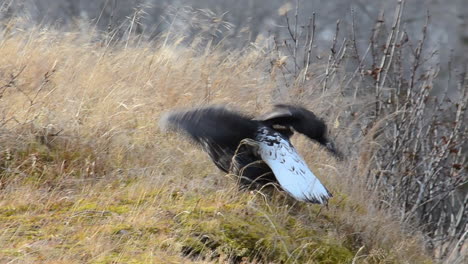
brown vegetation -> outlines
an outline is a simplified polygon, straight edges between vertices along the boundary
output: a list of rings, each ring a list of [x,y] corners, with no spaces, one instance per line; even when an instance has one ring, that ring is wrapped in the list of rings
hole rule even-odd
[[[455,189],[466,180],[466,167],[459,146],[467,128],[457,124],[453,130],[447,129],[448,136],[442,144],[438,136],[430,139],[434,129],[425,125],[421,108],[435,76],[415,69],[408,85],[403,75],[385,79],[389,72],[395,72],[398,50],[391,54],[394,63],[389,65],[377,48],[380,44],[375,40],[375,57],[382,66],[368,67],[363,57],[357,57],[359,71],[350,78],[344,71],[345,43],[340,49],[338,43],[325,64],[299,58],[302,53],[277,42],[270,48],[260,44],[240,50],[228,51],[216,46],[185,45],[176,36],[151,42],[130,38],[112,43],[101,35],[39,29],[15,30],[13,20],[0,39],[0,245],[0,262],[37,263],[74,263],[85,262],[108,263],[206,263],[228,261],[250,263],[278,262],[301,263],[431,263],[431,256],[424,248],[424,241],[433,241],[419,225],[426,224],[419,210],[421,202],[412,196],[417,193],[420,179],[427,180],[427,186],[448,186],[443,197],[424,196],[428,204],[435,206],[448,197],[455,199]],[[301,103],[325,118],[333,135],[349,158],[339,163],[317,146],[301,137],[293,138],[312,169],[335,195],[327,208],[294,202],[279,191],[243,192],[238,190],[234,179],[219,172],[204,153],[179,138],[160,132],[157,126],[159,116],[167,109],[216,103],[226,103],[250,113],[260,113],[277,101]],[[449,246],[453,259],[460,261],[464,241],[459,234],[466,226],[447,227],[458,236],[444,244],[459,241],[462,245]],[[431,155],[432,163],[399,147],[403,145]],[[417,137],[401,137],[393,131],[414,131],[431,142],[421,142]],[[400,45],[402,35],[396,27],[386,47]],[[465,207],[456,201],[449,205],[458,210],[429,212],[451,215]],[[467,107],[459,102],[453,117],[457,123]],[[304,49],[307,58],[311,34],[303,44],[292,45]],[[446,224],[429,231],[445,232]],[[297,31],[291,30],[292,40],[299,41]],[[395,96],[402,100],[383,104]],[[306,62],[299,68],[298,60]],[[462,82],[460,92],[467,87]]]

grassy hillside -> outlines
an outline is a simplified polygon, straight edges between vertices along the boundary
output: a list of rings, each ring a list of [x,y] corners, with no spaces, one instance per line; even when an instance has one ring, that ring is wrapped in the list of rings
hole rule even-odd
[[[274,90],[281,86],[277,77],[278,72],[264,49],[255,47],[237,51],[225,51],[215,48],[200,49],[181,45],[176,42],[123,42],[110,45],[91,34],[46,30],[4,31],[0,44],[0,263],[223,263],[229,261],[239,263],[432,263],[421,245],[421,237],[406,235],[405,227],[390,212],[378,210],[372,202],[374,195],[365,190],[362,176],[367,158],[364,151],[343,162],[337,162],[318,146],[299,136],[293,139],[309,165],[335,195],[327,207],[296,202],[277,190],[243,192],[238,190],[235,179],[218,171],[205,154],[177,136],[160,133],[157,121],[163,112],[176,107],[187,107],[215,103],[225,103],[252,114],[266,111],[274,100]],[[332,90],[318,98],[305,99],[304,91],[291,87],[284,96],[284,101],[300,102],[324,117],[341,144],[349,143],[337,118],[341,105],[349,103]]]

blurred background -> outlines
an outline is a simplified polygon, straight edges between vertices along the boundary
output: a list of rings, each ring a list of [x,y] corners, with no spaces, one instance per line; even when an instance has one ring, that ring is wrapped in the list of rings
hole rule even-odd
[[[172,1],[164,0],[1,0],[2,20],[9,17],[18,16],[25,18],[25,26],[38,25],[52,25],[70,30],[81,27],[83,23],[88,23],[103,31],[119,30],[121,35],[128,30],[128,20],[137,22],[134,31],[152,37],[171,28],[179,32],[190,31],[196,34],[197,25],[203,27],[197,19],[211,20],[212,23],[224,23],[219,29],[229,33],[229,37],[238,40],[237,45],[245,45],[245,36],[248,36],[248,41],[254,41],[260,38],[280,33],[285,25],[284,11],[294,15],[296,3],[298,7],[299,25],[306,25],[315,12],[317,43],[328,46],[334,35],[336,21],[341,20],[342,27],[349,28],[354,13],[355,26],[357,26],[356,37],[358,41],[368,41],[369,35],[378,17],[391,19],[397,1],[373,0],[333,0],[325,1],[313,0],[301,1],[269,0],[176,0]],[[420,33],[429,13],[431,24],[428,45],[439,51],[439,57],[447,57],[454,49],[454,58],[460,60],[465,56],[468,43],[468,6],[465,0],[414,0],[405,2],[405,7],[403,23],[408,34],[416,38]]]
[[[329,52],[339,22],[339,33],[336,40],[338,44],[350,39],[356,43],[355,47],[361,55],[365,53],[376,30],[384,43],[391,28],[391,23],[394,19],[397,1],[371,0],[332,0],[328,1],[310,0],[306,1],[300,0],[241,0],[235,1],[219,0],[32,0],[2,0],[0,7],[0,20],[7,21],[12,18],[21,18],[21,21],[15,21],[15,27],[50,26],[75,32],[79,30],[88,32],[90,28],[106,33],[115,41],[135,34],[148,39],[153,39],[164,34],[176,34],[184,37],[184,43],[193,43],[194,38],[202,36],[216,43],[223,42],[223,47],[234,48],[243,48],[253,43],[264,44],[265,40],[281,43],[291,40],[291,29],[295,31],[298,39],[306,37],[306,31],[310,31],[312,18],[314,22],[314,42],[313,48],[318,59]],[[414,50],[425,29],[424,49],[431,54],[429,63],[439,65],[440,71],[436,82],[439,86],[446,83],[449,76],[449,68],[462,72],[467,60],[468,48],[468,6],[465,0],[413,0],[405,2],[401,23],[402,29],[410,40]],[[382,29],[375,30],[379,21],[385,22]],[[451,97],[458,96],[451,87]],[[442,91],[441,87],[434,91]]]

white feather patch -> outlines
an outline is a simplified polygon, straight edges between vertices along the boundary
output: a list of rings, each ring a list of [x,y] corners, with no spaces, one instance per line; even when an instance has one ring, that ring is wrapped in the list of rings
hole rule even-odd
[[[271,169],[282,188],[297,200],[323,204],[332,196],[328,190],[323,186],[319,180],[308,167],[305,162],[288,140],[284,138],[278,133],[266,128],[261,128],[257,137],[259,144],[259,153],[264,161]]]

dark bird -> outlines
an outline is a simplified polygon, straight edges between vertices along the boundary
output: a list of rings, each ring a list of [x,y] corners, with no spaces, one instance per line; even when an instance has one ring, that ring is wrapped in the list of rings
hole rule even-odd
[[[289,141],[295,130],[324,146],[337,157],[341,156],[327,136],[327,128],[324,122],[305,108],[291,105],[280,104],[274,106],[273,110],[261,116],[254,118],[228,109],[222,106],[213,106],[184,111],[175,111],[167,113],[161,118],[160,125],[162,129],[182,132],[203,148],[208,154],[218,168],[227,173],[232,173],[239,176],[241,185],[245,186],[262,185],[269,183],[279,183],[282,189],[298,200],[321,204],[325,204],[332,195],[320,182],[318,178],[310,171],[305,162]]]

